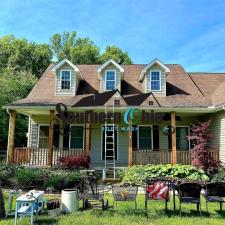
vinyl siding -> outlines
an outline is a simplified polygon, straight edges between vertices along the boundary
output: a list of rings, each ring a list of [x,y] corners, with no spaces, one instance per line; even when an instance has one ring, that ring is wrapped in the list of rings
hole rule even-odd
[[[37,123],[34,122],[32,118],[30,118],[29,123],[30,129],[29,127],[28,140],[28,147],[35,148],[37,148],[38,144],[38,127]]]
[[[104,71],[103,69],[100,75],[100,92],[102,92],[106,91],[105,86],[106,85],[105,78],[105,72],[108,70],[115,70],[116,72],[116,90],[117,88],[120,92],[121,90],[121,74],[118,68],[113,65],[114,64],[109,64],[108,66],[104,68]]]
[[[159,96],[166,96],[166,75],[164,70],[162,70],[162,68],[157,65],[155,65],[153,66],[147,70],[143,83],[144,88],[145,92],[151,92],[150,86],[151,88],[149,76],[151,70],[160,70],[161,72],[161,91],[153,91],[154,95]]]
[[[99,168],[104,168],[104,164],[105,162],[106,161],[102,160],[102,134],[101,125],[94,125],[96,126],[92,126],[91,135],[91,150],[90,154],[91,162],[91,167],[94,168],[98,169]],[[128,164],[128,132],[126,132],[118,131],[117,158],[116,163],[116,167],[126,167]]]
[[[56,95],[75,95],[78,85],[78,81],[79,81],[77,77],[76,73],[73,68],[69,65],[68,64],[64,64],[63,66],[56,71]],[[61,70],[70,70],[71,72],[71,89],[69,90],[61,90],[61,81],[60,83],[61,79],[60,78]]]
[[[220,155],[220,160],[224,165],[225,161],[225,111],[222,111],[212,115],[208,115],[204,117],[201,118],[205,121],[209,119],[211,119],[211,121],[210,130],[213,136],[212,140],[212,144],[216,146],[215,147],[219,149]]]

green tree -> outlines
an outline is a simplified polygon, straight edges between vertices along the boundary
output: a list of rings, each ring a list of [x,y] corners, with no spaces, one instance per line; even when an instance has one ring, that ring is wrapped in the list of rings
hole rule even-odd
[[[76,32],[74,31],[72,32],[63,32],[63,34],[55,33],[50,39],[50,45],[54,55],[57,59],[59,61],[65,58],[66,58],[69,60],[71,60],[71,52],[73,48],[76,44]]]
[[[76,32],[74,31],[72,32],[65,32],[61,34],[58,33],[53,35],[50,40],[51,44],[50,45],[56,59],[59,61],[65,58],[69,59],[75,64],[94,64],[103,63],[109,59],[112,59],[118,63],[125,64],[131,64],[132,61],[127,52],[122,51],[119,47],[115,46],[107,46],[104,53],[100,56],[100,48],[92,41],[88,38],[77,38]]]
[[[9,68],[1,70],[0,75],[0,117],[1,118],[0,123],[0,148],[6,148],[8,135],[8,116],[6,110],[1,109],[2,106],[25,97],[27,96],[36,82],[37,78],[29,72],[21,71],[15,72],[13,68]],[[15,146],[21,146],[25,143],[26,139],[27,125],[27,118],[19,113],[17,116],[16,127]]]
[[[12,35],[8,35],[0,38],[0,69],[11,67],[15,72],[22,71],[27,71],[33,74],[38,77],[40,77],[44,71],[51,62],[52,54],[50,47],[46,44],[39,44],[32,42],[27,41],[26,39],[22,39],[16,38]]]
[[[114,46],[107,46],[104,53],[101,55],[100,59],[101,63],[102,63],[110,59],[112,59],[116,62],[120,64],[131,64],[132,62],[132,61],[127,52],[122,51],[119,47],[112,45]]]
[[[99,53],[100,51],[98,47],[88,38],[77,38],[75,46],[72,48],[71,53],[71,61],[75,64],[97,64],[99,61]]]

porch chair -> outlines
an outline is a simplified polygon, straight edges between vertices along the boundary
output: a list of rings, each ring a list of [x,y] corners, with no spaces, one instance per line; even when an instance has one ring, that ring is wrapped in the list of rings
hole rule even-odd
[[[99,185],[97,178],[98,177],[92,176],[88,176],[90,177],[84,177],[80,180],[80,184],[77,187],[77,188],[79,192],[79,199],[83,200],[83,209],[86,209],[91,208],[105,210],[109,208],[108,201],[109,200],[104,198],[104,194],[105,190],[103,185]]]
[[[222,211],[222,205],[225,201],[224,202],[225,194],[225,182],[212,182],[206,185],[205,186],[205,194],[203,196],[205,197],[206,201],[206,208],[208,213],[208,202],[216,202],[220,204],[220,211]]]
[[[147,204],[149,200],[158,201],[164,201],[165,203],[165,208],[167,211],[168,207],[167,205],[170,199],[169,192],[170,186],[169,181],[162,179],[157,179],[149,178],[146,183],[145,198],[145,210],[147,214],[147,208],[148,204]]]
[[[136,197],[137,199],[138,186],[131,186],[128,184],[114,184],[110,186],[112,186],[113,200],[113,206],[116,210],[117,208],[117,202],[129,201],[133,201],[135,205],[135,209],[137,209],[137,204]]]
[[[180,215],[181,217],[181,207],[182,203],[191,204],[196,204],[197,208],[197,211],[199,211],[201,216],[201,203],[200,199],[202,187],[200,184],[191,182],[186,182],[178,185],[177,188],[179,200]]]

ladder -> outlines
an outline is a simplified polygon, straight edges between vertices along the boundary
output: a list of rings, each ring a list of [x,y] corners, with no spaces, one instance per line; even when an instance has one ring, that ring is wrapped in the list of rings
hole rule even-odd
[[[104,134],[105,138],[104,142],[105,146],[105,171],[104,178],[107,179],[107,178],[116,179],[115,160],[116,155],[115,154],[115,128],[114,114],[115,110],[114,101],[114,97],[113,99],[113,103],[112,107],[113,111],[113,116],[112,118],[108,118],[108,107],[106,103],[105,108],[105,115],[107,115],[106,119],[105,120]],[[110,123],[107,122],[110,121]],[[110,104],[109,107],[110,109]]]

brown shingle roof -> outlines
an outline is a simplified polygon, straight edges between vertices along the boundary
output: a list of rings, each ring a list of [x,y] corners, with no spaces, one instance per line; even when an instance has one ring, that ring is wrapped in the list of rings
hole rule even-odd
[[[121,99],[124,105],[132,105],[135,103],[141,106],[149,106],[149,101],[154,101],[154,106],[161,107],[206,107],[221,104],[225,102],[225,74],[195,73],[187,73],[180,64],[165,64],[171,71],[166,75],[167,82],[166,86],[167,90],[167,96],[161,97],[154,97],[150,95],[143,94],[143,86],[141,82],[139,82],[139,76],[142,70],[146,65],[142,64],[133,64],[131,65],[123,65],[124,71],[124,79],[121,84]],[[76,65],[79,69],[82,75],[83,79],[79,84],[76,96],[55,96],[55,75],[51,72],[51,68],[55,65],[51,64],[37,83],[27,98],[18,101],[9,105],[54,105],[60,102],[62,102],[70,106],[85,106],[104,105],[108,98],[104,98],[109,94],[98,94],[100,84],[97,71],[100,65]],[[96,104],[96,95],[99,100]]]

